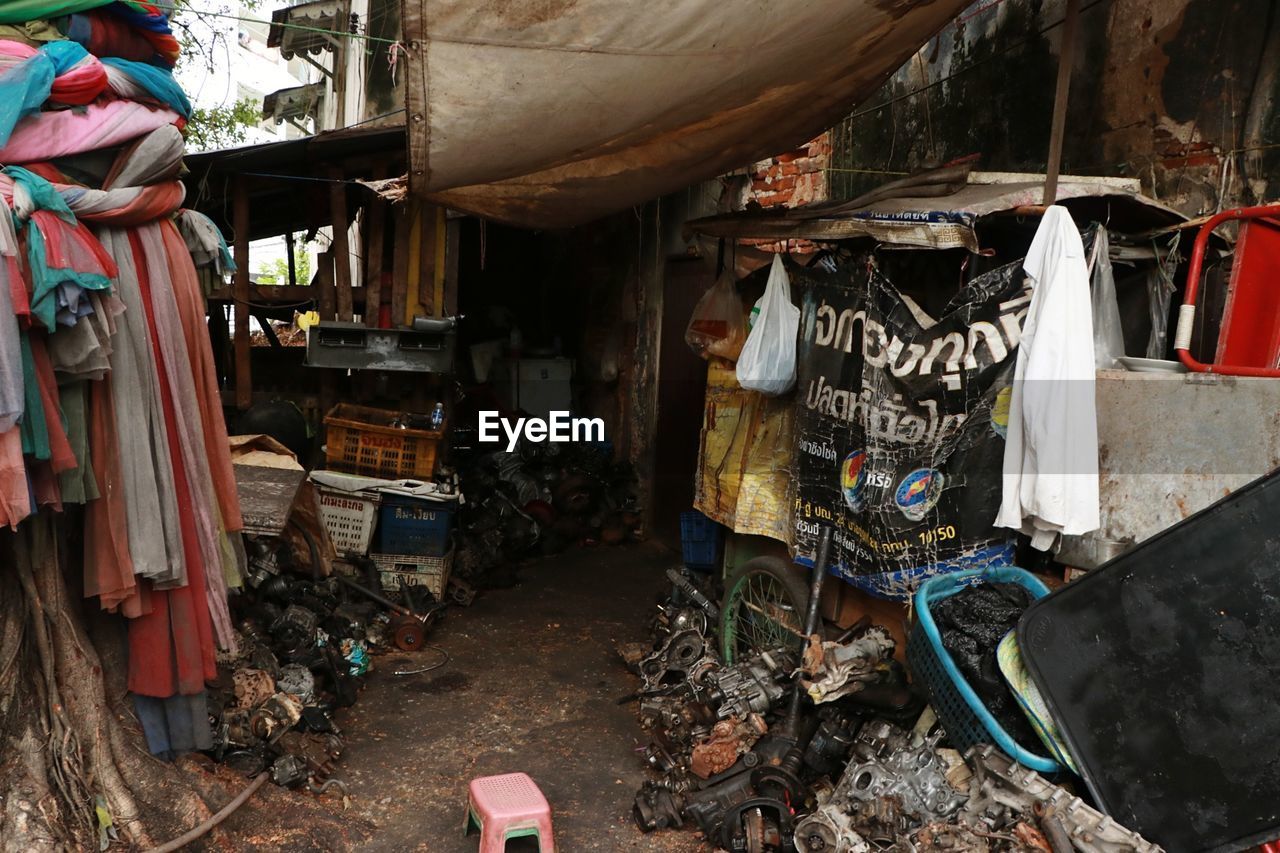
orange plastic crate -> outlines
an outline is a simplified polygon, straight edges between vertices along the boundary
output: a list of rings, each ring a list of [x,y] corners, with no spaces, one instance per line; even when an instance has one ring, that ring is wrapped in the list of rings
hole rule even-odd
[[[394,479],[410,478],[427,480],[433,477],[438,446],[443,436],[443,432],[395,427],[391,424],[406,417],[398,412],[348,404],[338,404],[325,416],[327,468],[345,472]]]

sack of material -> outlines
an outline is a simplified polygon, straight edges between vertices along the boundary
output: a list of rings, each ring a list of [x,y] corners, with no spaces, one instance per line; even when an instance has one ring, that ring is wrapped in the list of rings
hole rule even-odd
[[[796,377],[796,342],[801,310],[792,304],[789,279],[780,255],[774,255],[765,293],[760,303],[760,310],[737,362],[737,379],[743,388],[772,396],[781,395],[793,387]]]
[[[738,294],[731,275],[725,272],[717,281],[700,299],[695,307],[686,331],[685,340],[698,355],[704,358],[715,356],[733,361],[739,357],[746,334],[743,302]]]

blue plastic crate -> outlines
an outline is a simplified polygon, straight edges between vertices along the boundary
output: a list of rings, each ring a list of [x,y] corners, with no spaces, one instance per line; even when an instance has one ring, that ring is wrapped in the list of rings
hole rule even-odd
[[[383,492],[380,509],[376,549],[379,553],[441,557],[449,552],[453,517],[456,505],[452,502],[426,500]]]
[[[921,585],[915,596],[916,620],[908,636],[907,661],[916,678],[925,685],[932,705],[952,744],[962,752],[979,743],[993,743],[1020,764],[1042,773],[1056,773],[1063,769],[1056,760],[1029,751],[1021,746],[1003,729],[968,683],[945,648],[930,609],[930,604],[954,595],[967,586],[983,582],[1015,583],[1029,590],[1036,599],[1049,594],[1048,588],[1032,574],[1014,566],[955,572],[931,578]]]
[[[711,570],[719,566],[721,557],[724,534],[724,528],[698,511],[687,511],[680,514],[681,541],[683,562],[688,568],[698,570]]]

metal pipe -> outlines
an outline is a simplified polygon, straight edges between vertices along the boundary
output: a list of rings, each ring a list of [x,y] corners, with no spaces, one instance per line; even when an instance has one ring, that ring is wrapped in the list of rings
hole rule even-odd
[[[1055,203],[1061,163],[1070,81],[1072,73],[1079,14],[1079,0],[1067,0],[1059,59],[1055,97],[1043,199],[1043,205],[1051,205]]]
[[[807,606],[804,630],[806,637],[810,636],[816,631],[818,624],[821,589],[830,555],[832,532],[831,527],[824,527],[820,533],[811,579],[809,600]]]
[[[812,568],[809,599],[807,604],[804,625],[805,642],[815,633],[818,626],[821,589],[830,555],[832,532],[831,527],[825,527],[820,531],[818,544]],[[798,679],[794,686],[783,729],[787,736],[793,739],[798,737],[802,691]]]
[[[1280,215],[1280,205],[1272,204],[1226,210],[1211,217],[1201,225],[1194,242],[1187,274],[1183,302],[1180,308],[1173,349],[1178,358],[1190,371],[1231,375],[1275,378],[1280,375],[1280,369],[1251,366],[1235,365],[1205,364],[1191,355],[1190,350],[1196,314],[1196,304],[1202,276],[1203,265],[1209,241],[1214,230],[1223,223],[1235,220],[1269,219]]]
[[[398,604],[390,599],[351,580],[339,574],[334,574],[338,581],[346,586],[359,592],[377,603],[383,604],[394,612],[411,617],[420,621],[425,621],[425,617],[416,614],[408,608]]]
[[[1053,853],[1074,853],[1075,848],[1072,842],[1068,831],[1057,811],[1057,806],[1044,807],[1041,803],[1033,809],[1041,830],[1049,844]]]

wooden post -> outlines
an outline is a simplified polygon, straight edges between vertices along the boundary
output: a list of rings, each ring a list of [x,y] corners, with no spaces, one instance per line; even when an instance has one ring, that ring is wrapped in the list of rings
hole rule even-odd
[[[458,311],[458,288],[461,227],[461,220],[455,219],[446,222],[445,259],[445,267],[443,301],[440,314],[444,316],[456,315]]]
[[[235,180],[233,204],[234,256],[236,267],[234,280],[235,318],[234,360],[235,370],[235,401],[238,409],[246,410],[252,405],[252,392],[250,322],[250,273],[249,244],[250,224],[249,201],[245,177],[238,176]]]
[[[288,286],[297,286],[296,257],[294,234],[288,231],[285,236],[287,256],[288,282]]]
[[[364,314],[365,326],[372,328],[377,327],[379,323],[382,294],[381,285],[384,263],[386,202],[379,196],[375,195],[366,208],[367,216],[366,249],[365,253]],[[375,179],[381,178],[384,172],[383,168],[376,168],[373,174]]]
[[[320,291],[317,300],[321,321],[331,321],[335,319],[335,311],[336,297],[334,285],[334,265],[333,254],[330,250],[317,254],[318,269],[316,275],[316,281]]]
[[[436,275],[437,239],[437,206],[425,203],[420,205],[419,238],[420,242],[418,284],[415,303],[406,307],[405,325],[412,325],[414,316],[421,310],[423,316],[432,316],[436,315],[434,298]]]
[[[1074,47],[1079,15],[1079,0],[1067,0],[1060,53],[1045,184],[1042,204],[1048,206],[1055,202],[1061,163],[1066,115],[1069,97],[1069,89],[1075,51]]]
[[[393,208],[395,216],[394,241],[394,256],[391,301],[391,322],[393,327],[401,326],[404,316],[408,282],[409,248],[411,227],[415,202],[405,202]]]
[[[330,185],[330,200],[333,237],[331,249],[334,266],[334,280],[336,288],[336,320],[350,323],[353,319],[353,305],[346,197],[346,186],[343,182],[344,172],[338,167],[333,167],[328,171],[333,181]]]

